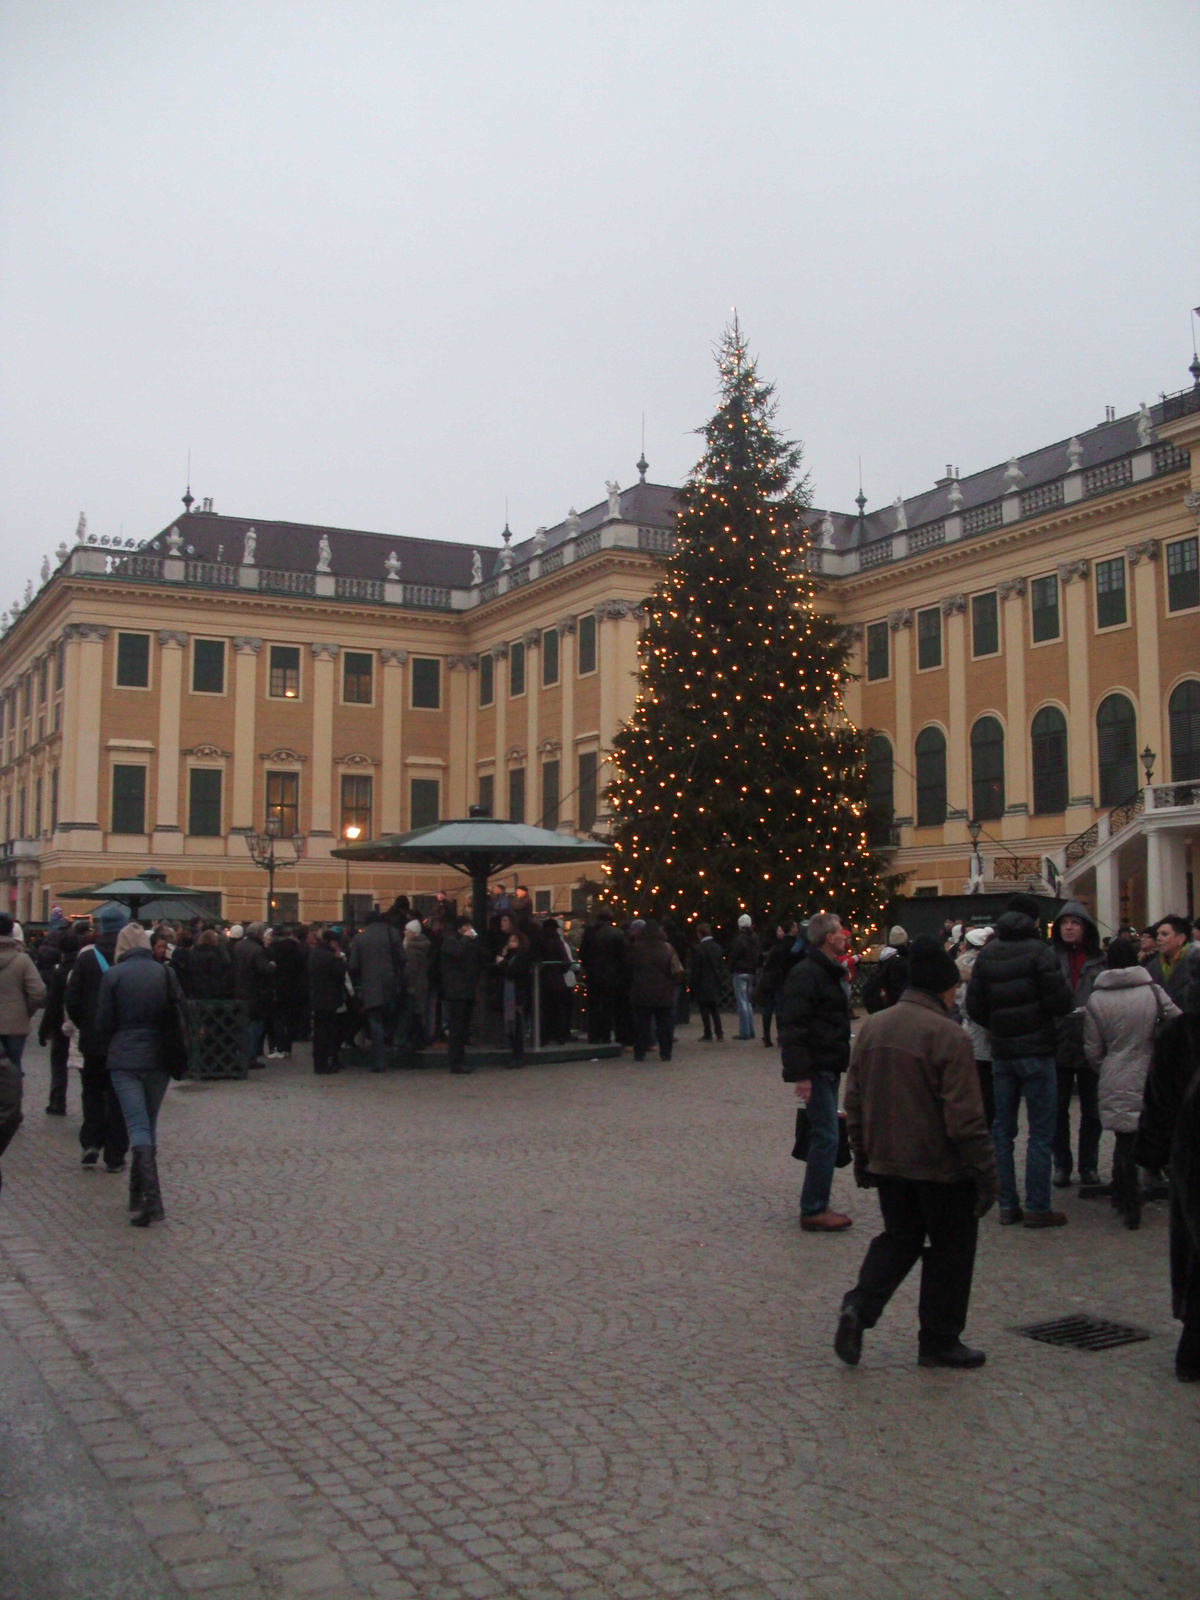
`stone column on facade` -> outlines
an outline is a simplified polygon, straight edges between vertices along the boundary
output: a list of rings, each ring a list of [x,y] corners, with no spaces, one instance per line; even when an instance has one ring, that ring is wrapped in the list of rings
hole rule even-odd
[[[255,637],[235,637],[234,744],[231,815],[231,831],[244,832],[254,828],[256,775],[255,730],[257,691],[257,657],[263,641]]]
[[[335,668],[339,652],[338,644],[315,642],[310,645],[313,660],[312,785],[309,839],[310,854],[327,855],[335,838],[332,791],[333,777],[333,725],[335,686]]]
[[[403,668],[408,658],[407,650],[383,649],[380,653],[382,668],[382,747],[380,769],[381,792],[379,802],[380,831],[385,835],[402,832],[402,786],[404,680]]]
[[[1087,559],[1059,565],[1058,574],[1064,597],[1064,623],[1068,670],[1068,807],[1065,818],[1065,830],[1068,836],[1081,832],[1091,824],[1094,801],[1092,793],[1092,720],[1090,698]]]
[[[1134,605],[1133,614],[1137,649],[1140,739],[1155,752],[1165,752],[1159,654],[1159,624],[1157,578],[1159,543],[1156,539],[1147,539],[1126,548],[1126,557],[1133,574]]]
[[[970,815],[966,725],[966,600],[964,595],[957,594],[941,600],[941,610],[945,619],[947,646],[948,712],[946,776],[947,816],[943,837],[947,843],[965,843],[968,838],[966,822]]]
[[[1147,898],[1147,920],[1151,925],[1168,914],[1187,915],[1187,900],[1186,841],[1183,830],[1171,831],[1150,826],[1146,833],[1147,861],[1146,894]]]
[[[1003,608],[1002,631],[1006,677],[1007,725],[1005,732],[1005,787],[1006,809],[1001,824],[1001,838],[1020,839],[1026,837],[1029,808],[1029,742],[1026,731],[1025,626],[1024,600],[1027,586],[1024,576],[999,582],[999,599]]]
[[[153,831],[152,848],[157,853],[182,853],[183,831],[179,820],[180,754],[180,727],[183,663],[188,637],[186,632],[174,630],[159,630],[159,715],[155,826]]]
[[[560,659],[561,715],[560,828],[564,831],[574,831],[579,812],[577,789],[578,771],[574,742],[574,701],[576,666],[574,640],[576,632],[576,620],[568,616],[556,624],[559,640]]]
[[[475,760],[475,722],[471,691],[471,673],[478,667],[478,655],[471,654],[447,657],[448,697],[448,712],[450,733],[446,807],[446,815],[450,817],[467,817],[470,802],[469,787]]]
[[[842,699],[846,717],[855,728],[862,728],[862,675],[863,671],[862,654],[863,626],[860,622],[846,625],[843,633],[847,646],[846,668],[850,675],[842,690]]]
[[[914,762],[913,745],[911,689],[911,640],[912,612],[908,608],[889,613],[888,622],[892,642],[893,682],[895,702],[895,748],[893,754],[893,814],[898,826],[912,826],[914,813],[914,801],[912,771]]]
[[[1095,902],[1097,922],[1102,936],[1115,935],[1121,923],[1121,869],[1119,852],[1115,849],[1095,868]]]
[[[539,694],[541,674],[540,630],[530,630],[524,634],[526,685],[526,818],[536,826],[542,826],[541,764],[537,753],[539,742]]]
[[[493,787],[494,791],[493,811],[496,817],[508,817],[507,711],[509,695],[509,678],[507,666],[509,651],[507,643],[493,647],[493,688],[495,712],[495,761]]]
[[[60,779],[60,808],[63,812],[62,830],[72,833],[71,845],[78,850],[97,847],[86,835],[99,830],[99,800],[101,700],[104,677],[104,641],[109,631],[106,625],[69,624],[64,631],[66,643],[63,714],[63,775]]]

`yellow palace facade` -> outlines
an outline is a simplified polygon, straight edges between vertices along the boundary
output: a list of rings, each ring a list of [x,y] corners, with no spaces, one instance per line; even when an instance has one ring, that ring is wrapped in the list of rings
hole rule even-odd
[[[523,541],[472,545],[229,516],[186,498],[184,515],[142,545],[97,539],[81,527],[4,621],[0,656],[0,896],[23,921],[42,919],[75,888],[152,864],[229,920],[265,915],[268,883],[247,845],[270,824],[279,836],[278,915],[329,920],[400,893],[461,892],[461,879],[436,867],[346,866],[330,854],[345,838],[397,833],[467,812],[469,805],[585,837],[604,838],[608,750],[634,703],[641,607],[674,537],[674,490],[647,482],[642,461],[639,482]],[[868,514],[813,511],[811,566],[853,645],[847,715],[870,730],[871,833],[912,895],[1030,885],[1083,897],[1107,926],[1189,909],[1200,828],[1200,595],[1197,553],[1200,465],[1200,364],[1193,388],[976,475],[948,471],[929,491]],[[567,911],[586,891],[567,868],[525,876],[540,908]]]

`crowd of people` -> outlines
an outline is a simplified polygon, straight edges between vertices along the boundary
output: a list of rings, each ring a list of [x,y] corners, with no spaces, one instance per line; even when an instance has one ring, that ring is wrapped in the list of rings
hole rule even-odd
[[[963,1343],[979,1220],[998,1201],[1000,1225],[1052,1230],[1068,1222],[1052,1195],[1077,1183],[1081,1197],[1108,1196],[1126,1228],[1138,1228],[1145,1199],[1169,1197],[1173,1307],[1184,1325],[1175,1366],[1181,1378],[1200,1380],[1200,926],[1170,915],[1151,928],[1104,938],[1084,905],[1066,902],[1044,935],[1035,899],[1014,894],[994,927],[947,925],[941,936],[913,939],[894,926],[859,997],[867,1016],[854,1033],[852,936],[835,913],[781,919],[760,933],[745,913],[723,944],[710,927],[635,917],[621,924],[603,907],[585,925],[536,913],[526,890],[494,894],[482,933],[446,899],[422,917],[403,895],[354,933],[339,926],[159,924],[148,932],[116,904],[71,924],[56,911],[48,931],[27,946],[11,918],[0,914],[0,1153],[21,1121],[21,1055],[35,1015],[51,1062],[47,1115],[65,1116],[72,1066],[79,1070],[83,1167],[129,1175],[130,1220],[142,1228],[166,1215],[157,1161],[158,1109],[215,1004],[235,1018],[246,1072],[290,1056],[295,1041],[310,1040],[315,1075],[340,1072],[345,1046],[358,1041],[375,1072],[441,1041],[451,1074],[470,1073],[472,1032],[502,1042],[511,1066],[523,1065],[537,1012],[537,1043],[567,1043],[584,1026],[588,1040],[672,1060],[676,1027],[698,1009],[701,1043],[720,1040],[731,1001],[740,1042],[777,1035],[784,1075],[800,1101],[796,1151],[806,1161],[799,1220],[805,1234],[842,1233],[853,1220],[830,1203],[837,1167],[852,1164],[856,1183],[878,1189],[884,1225],[843,1305],[834,1348],[856,1364],[864,1336],[917,1259],[923,1261],[918,1356],[925,1365],[973,1367],[985,1358]],[[1018,1184],[1014,1149],[1022,1102],[1028,1127],[1023,1184]],[[1115,1135],[1111,1180],[1100,1179],[1102,1132]]]

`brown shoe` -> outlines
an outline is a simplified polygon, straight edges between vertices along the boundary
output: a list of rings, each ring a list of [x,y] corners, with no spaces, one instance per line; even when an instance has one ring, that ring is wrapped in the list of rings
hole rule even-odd
[[[801,1216],[801,1231],[822,1233],[827,1232],[842,1231],[852,1226],[852,1220],[849,1216],[827,1209],[826,1211],[810,1216]]]
[[[1027,1211],[1024,1220],[1024,1227],[1033,1229],[1059,1227],[1067,1224],[1068,1219],[1065,1213],[1052,1210],[1045,1211]]]

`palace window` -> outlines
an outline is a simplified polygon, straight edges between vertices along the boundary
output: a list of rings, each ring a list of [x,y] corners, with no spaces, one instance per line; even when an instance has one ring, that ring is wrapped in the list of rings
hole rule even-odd
[[[588,613],[578,618],[577,631],[578,672],[580,676],[594,672],[597,666],[597,622],[594,614]]]
[[[299,774],[292,771],[268,771],[266,775],[266,817],[268,821],[274,819],[278,824],[279,837],[291,837],[299,832]]]
[[[138,835],[145,833],[146,771],[145,765],[113,765],[112,773],[111,831],[115,834]]]
[[[877,681],[886,679],[889,674],[889,635],[887,621],[868,624],[866,631],[866,643],[867,675],[868,681]]]
[[[342,774],[340,788],[340,835],[345,840],[348,828],[357,827],[359,831],[355,840],[360,841],[372,838],[372,812],[373,784],[371,775]]]
[[[942,663],[942,625],[940,608],[935,606],[917,611],[918,667],[922,670],[941,667]]]
[[[149,652],[150,640],[148,634],[121,632],[117,638],[117,657],[116,680],[118,686],[145,688],[149,686]]]
[[[892,843],[894,811],[894,760],[891,742],[885,735],[877,734],[869,741],[866,748],[867,806],[867,843],[873,847],[886,847]]]
[[[188,833],[193,836],[208,837],[219,837],[222,833],[222,796],[223,774],[219,768],[193,768],[190,773],[189,784]]]
[[[1200,540],[1195,536],[1166,545],[1166,558],[1168,611],[1173,612],[1200,607]]]
[[[479,662],[479,707],[487,707],[492,705],[494,701],[495,658],[490,652],[480,655]]]
[[[986,716],[977,720],[971,731],[972,816],[976,820],[994,820],[1003,816],[1005,804],[1004,771],[1004,738],[1002,726],[995,717]]]
[[[225,664],[225,644],[223,640],[197,639],[193,643],[193,660],[192,689],[193,693],[224,694]]]
[[[343,702],[353,704],[371,705],[373,694],[373,657],[371,653],[346,651],[343,655]]]
[[[556,627],[542,631],[542,683],[544,687],[558,685],[560,673],[560,636]]]
[[[1060,636],[1058,577],[1052,574],[1034,578],[1030,584],[1032,631],[1033,642],[1038,643],[1057,640]]]
[[[1031,724],[1031,748],[1033,779],[1033,807],[1036,814],[1061,814],[1068,806],[1068,752],[1066,719],[1059,707],[1047,706],[1038,711]]]
[[[1136,716],[1133,706],[1126,696],[1113,693],[1102,702],[1097,713],[1097,740],[1100,796],[1098,801],[1102,807],[1115,807],[1130,799],[1138,789]]]
[[[1127,620],[1126,587],[1126,566],[1124,556],[1096,562],[1096,620],[1098,629],[1124,624]]]
[[[511,821],[521,823],[525,822],[526,776],[524,768],[515,768],[508,772],[508,816]]]
[[[426,658],[414,657],[411,661],[411,686],[412,704],[413,708],[440,709],[440,660],[436,658]]]
[[[510,646],[509,663],[509,697],[516,697],[525,694],[526,662],[525,646],[523,642],[515,642]]]
[[[560,763],[557,759],[543,762],[541,770],[541,782],[542,786],[540,827],[552,831],[558,828],[560,808]]]
[[[414,829],[435,825],[440,819],[440,779],[413,778],[410,783],[410,826]]]
[[[1190,679],[1178,684],[1169,698],[1168,709],[1171,767],[1171,781],[1176,783],[1200,780],[1200,680]]]
[[[494,803],[495,781],[493,773],[481,774],[478,781],[478,804],[483,814],[490,817],[494,814]]]
[[[269,664],[269,696],[275,698],[297,699],[300,691],[300,648],[274,645],[270,647]]]
[[[588,832],[594,827],[598,812],[598,752],[588,751],[578,755],[577,814],[579,832]]]
[[[975,658],[998,654],[999,648],[999,622],[997,593],[993,591],[973,596],[971,602],[972,642],[972,653]]]
[[[926,727],[917,737],[915,745],[917,790],[917,827],[942,826],[946,819],[946,740],[941,730],[935,727]]]

